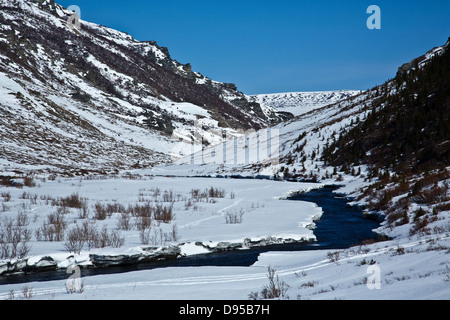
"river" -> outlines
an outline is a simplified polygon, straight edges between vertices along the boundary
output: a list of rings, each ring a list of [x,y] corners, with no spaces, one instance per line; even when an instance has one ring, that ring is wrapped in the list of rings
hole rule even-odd
[[[185,257],[173,260],[149,263],[144,263],[128,266],[101,268],[86,268],[81,270],[81,276],[130,272],[140,270],[167,267],[208,266],[249,266],[255,263],[261,253],[271,251],[292,251],[326,249],[342,249],[359,244],[363,241],[376,238],[376,234],[372,230],[379,226],[379,222],[364,217],[360,208],[349,205],[346,198],[334,193],[336,186],[328,186],[303,193],[299,193],[291,196],[285,201],[304,201],[313,202],[323,209],[323,214],[320,220],[316,222],[316,227],[314,231],[317,241],[310,243],[297,243],[278,245],[241,250],[205,254]],[[60,270],[24,275],[13,275],[0,277],[0,285],[38,281],[63,280],[69,277],[65,270]]]

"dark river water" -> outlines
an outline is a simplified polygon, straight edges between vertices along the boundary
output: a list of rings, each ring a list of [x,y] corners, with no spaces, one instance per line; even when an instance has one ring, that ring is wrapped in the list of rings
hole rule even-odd
[[[104,268],[87,268],[81,270],[81,277],[100,274],[111,274],[165,267],[210,266],[249,266],[256,262],[259,255],[264,252],[273,251],[292,251],[326,249],[342,249],[359,244],[363,241],[376,238],[376,234],[372,230],[379,226],[379,222],[364,218],[361,209],[357,207],[349,206],[346,198],[338,195],[333,192],[337,187],[328,186],[320,189],[294,195],[284,201],[304,201],[313,202],[323,209],[323,214],[320,220],[316,222],[316,228],[314,232],[317,242],[276,245],[264,247],[191,256],[168,261],[148,263],[141,263],[136,265]],[[23,275],[0,276],[0,285],[6,284],[67,279],[70,275],[64,270]]]

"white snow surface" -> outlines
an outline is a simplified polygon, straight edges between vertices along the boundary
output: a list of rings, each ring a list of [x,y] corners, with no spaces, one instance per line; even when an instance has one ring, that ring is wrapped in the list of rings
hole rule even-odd
[[[259,291],[268,283],[267,270],[269,266],[275,269],[280,279],[289,285],[286,299],[449,299],[450,262],[447,248],[450,244],[450,234],[408,237],[378,243],[358,246],[343,250],[325,250],[290,252],[270,252],[261,254],[255,264],[249,267],[169,267],[115,274],[82,277],[83,289],[81,293],[67,293],[65,280],[25,283],[32,291],[32,299],[57,300],[100,299],[217,300],[247,300],[250,293]],[[2,218],[16,218],[20,212],[28,212],[30,230],[41,226],[48,213],[54,211],[49,202],[43,199],[63,197],[76,193],[88,201],[91,217],[94,204],[119,203],[124,205],[155,201],[154,190],[159,187],[162,196],[166,190],[173,191],[175,217],[172,222],[152,225],[153,230],[168,231],[175,224],[180,236],[176,243],[181,244],[183,254],[201,254],[207,251],[194,243],[198,241],[214,246],[219,241],[241,241],[248,237],[254,240],[270,236],[286,238],[315,238],[311,230],[306,227],[321,215],[322,209],[311,203],[283,200],[290,193],[322,186],[321,184],[284,182],[264,180],[150,176],[143,171],[140,176],[116,177],[83,180],[79,178],[48,180],[36,179],[37,187],[20,189],[1,187],[1,193],[10,193],[10,200],[4,204],[9,208],[2,214]],[[51,256],[63,268],[69,266],[74,260],[80,265],[90,265],[89,253],[112,254],[133,254],[141,251],[140,237],[134,227],[127,231],[120,230],[126,241],[124,247],[85,250],[74,255],[65,249],[62,242],[31,241],[29,264],[37,262],[44,256]],[[197,208],[186,209],[185,205],[192,189],[205,189],[211,187],[223,188],[227,195],[212,202],[196,202]],[[0,299],[11,299],[11,292],[19,300],[25,284],[0,285]],[[380,271],[380,289],[368,289],[367,280],[372,274],[368,266],[377,266]],[[239,224],[226,224],[225,213],[244,210],[243,222]],[[93,223],[98,227],[106,226],[111,230],[117,228],[118,214],[113,214],[108,219]],[[66,214],[68,229],[83,221],[75,208]],[[330,261],[330,252],[335,252],[336,261]]]

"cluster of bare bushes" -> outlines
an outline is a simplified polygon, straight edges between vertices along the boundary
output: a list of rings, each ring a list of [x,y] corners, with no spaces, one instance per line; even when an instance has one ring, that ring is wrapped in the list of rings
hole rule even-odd
[[[76,224],[76,226],[69,230],[65,239],[64,246],[69,252],[78,253],[78,255],[85,246],[89,250],[93,248],[103,248],[109,246],[117,248],[123,246],[125,242],[125,238],[121,236],[117,230],[109,231],[107,226],[103,226],[101,230],[99,231],[94,223],[90,223],[89,221],[85,221],[80,225]]]
[[[179,233],[176,224],[174,224],[169,232],[164,232],[160,227],[141,229],[139,233],[141,244],[145,245],[149,245],[149,244],[157,246],[160,245],[165,245],[172,242],[178,241],[179,237]]]
[[[410,234],[414,234],[418,232],[429,232],[428,226],[430,222],[435,221],[441,211],[446,211],[450,209],[450,197],[449,192],[450,188],[448,182],[450,178],[450,173],[447,169],[433,172],[428,172],[423,175],[417,177],[413,176],[404,176],[392,175],[388,172],[379,172],[378,181],[367,187],[361,195],[359,199],[365,199],[368,203],[368,210],[385,212],[388,226],[392,228],[400,225],[411,224]]]
[[[243,216],[245,212],[243,208],[240,208],[239,212],[237,209],[229,211],[225,214],[225,220],[227,224],[241,224],[243,221]]]
[[[31,230],[27,227],[29,222],[27,214],[24,210],[24,212],[19,212],[16,220],[9,218],[5,218],[0,221],[0,259],[4,259],[21,258],[27,256],[31,248],[28,244],[31,239]]]
[[[34,217],[29,218],[30,210],[26,211],[26,202],[22,202],[24,210],[18,213],[16,220],[6,219],[0,220],[0,258],[26,257],[30,250],[29,242],[34,234],[36,241],[62,242],[65,249],[71,252],[79,254],[82,250],[89,250],[93,248],[120,247],[124,245],[125,239],[119,231],[137,230],[142,244],[162,245],[179,240],[179,232],[176,224],[168,225],[175,219],[174,206],[176,202],[185,202],[186,209],[193,207],[198,209],[196,202],[215,203],[218,198],[224,198],[226,193],[222,188],[210,187],[203,190],[196,188],[191,190],[190,197],[170,190],[163,190],[159,188],[141,189],[138,196],[138,202],[125,204],[114,201],[109,203],[98,201],[94,203],[76,193],[65,196],[38,195],[26,190],[17,199],[30,201],[28,207],[39,204],[48,206],[50,209],[46,216],[39,216],[35,213]],[[33,176],[26,176],[22,180],[0,177],[0,185],[19,188],[37,186],[36,182]],[[0,212],[10,211],[9,204],[12,197],[10,191],[3,191],[0,198],[1,202]],[[229,223],[242,223],[243,210],[229,214]],[[100,222],[116,216],[117,222],[116,227],[110,230],[102,223],[96,224]],[[32,229],[28,228],[29,220],[35,222],[41,219]],[[78,213],[78,219],[74,218],[74,213]],[[233,193],[230,197],[235,198]]]
[[[190,193],[191,193],[191,198],[197,201],[200,201],[205,200],[207,203],[209,198],[224,198],[225,196],[225,191],[226,190],[215,187],[211,187],[202,191],[199,189],[192,189]]]

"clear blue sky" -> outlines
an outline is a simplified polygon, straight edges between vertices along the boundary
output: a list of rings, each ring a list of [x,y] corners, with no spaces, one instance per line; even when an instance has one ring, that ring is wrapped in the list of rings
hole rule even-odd
[[[190,0],[127,1],[56,0],[62,6],[77,5],[81,8],[82,19],[126,32],[138,40],[154,40],[161,46],[168,47],[172,57],[182,63],[191,63],[193,69],[217,81],[235,83],[242,92],[249,94],[300,91],[314,91],[348,89],[368,89],[395,76],[398,67],[434,47],[444,44],[450,35],[450,0],[411,1],[401,0],[373,0],[369,1],[353,0],[319,0],[315,1],[283,0]],[[370,15],[365,12],[372,3],[381,7],[381,30],[369,30],[365,24]]]

